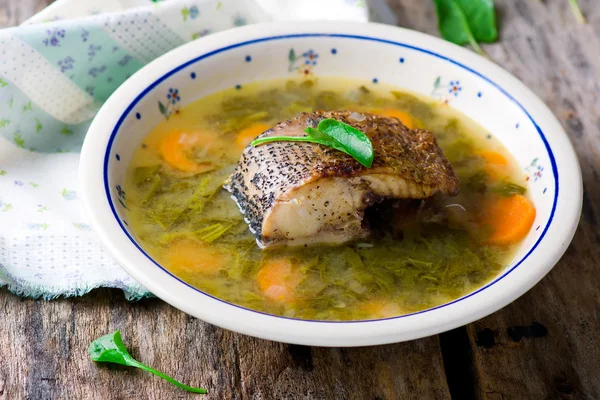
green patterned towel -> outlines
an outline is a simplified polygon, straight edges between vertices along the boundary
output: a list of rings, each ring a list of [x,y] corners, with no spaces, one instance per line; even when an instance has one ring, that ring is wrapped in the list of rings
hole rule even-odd
[[[21,27],[0,30],[0,284],[21,295],[48,299],[60,296],[81,295],[96,287],[122,288],[130,299],[137,299],[149,293],[122,270],[99,246],[79,202],[77,176],[79,151],[91,120],[102,104],[120,84],[148,62],[182,44],[217,31],[251,23],[274,20],[328,19],[366,21],[377,11],[384,22],[394,22],[383,0],[367,4],[362,0],[204,0],[151,2],[146,0],[60,0]]]

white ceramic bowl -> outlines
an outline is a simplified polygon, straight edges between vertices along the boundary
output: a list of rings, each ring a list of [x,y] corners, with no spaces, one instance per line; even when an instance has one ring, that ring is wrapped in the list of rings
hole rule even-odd
[[[581,172],[572,146],[557,120],[543,103],[518,80],[491,62],[467,50],[428,35],[390,26],[359,23],[304,22],[253,25],[215,34],[177,48],[144,67],[120,87],[103,106],[88,132],[81,155],[80,176],[83,198],[95,230],[108,251],[133,277],[159,297],[189,314],[224,328],[262,338],[291,343],[326,346],[361,346],[403,341],[431,335],[457,327],[486,316],[513,301],[535,285],[560,259],[572,239],[580,217],[582,194]],[[269,315],[225,302],[188,285],[164,269],[144,251],[127,225],[126,198],[121,189],[126,169],[134,151],[146,135],[173,107],[185,105],[213,92],[254,81],[305,73],[309,50],[318,56],[307,72],[319,77],[346,76],[388,83],[438,99],[463,112],[483,126],[509,149],[529,176],[529,190],[538,213],[534,225],[517,255],[498,277],[483,287],[455,301],[417,313],[382,320],[351,322],[308,321]],[[160,111],[158,101],[165,103],[170,88],[179,90],[181,102]],[[296,58],[289,57],[293,48]]]

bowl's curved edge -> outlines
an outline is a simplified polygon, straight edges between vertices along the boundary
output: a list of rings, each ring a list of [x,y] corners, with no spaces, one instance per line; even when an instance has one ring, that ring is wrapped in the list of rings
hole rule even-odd
[[[272,23],[262,25],[259,33],[256,27],[244,27],[210,36],[193,43],[189,43],[162,56],[138,72],[117,90],[99,113],[91,127],[82,150],[80,172],[83,201],[91,219],[92,225],[110,254],[137,280],[155,294],[183,311],[219,326],[257,337],[282,341],[281,332],[257,328],[257,323],[242,323],[234,318],[225,318],[222,314],[215,319],[215,312],[200,310],[186,302],[183,297],[195,297],[190,288],[177,287],[179,296],[173,296],[173,292],[164,288],[155,277],[144,273],[132,263],[132,257],[115,240],[116,230],[106,228],[112,217],[101,205],[103,194],[97,183],[103,181],[102,171],[93,170],[103,164],[103,156],[96,149],[106,149],[108,142],[105,120],[114,120],[114,110],[124,110],[122,98],[116,99],[124,93],[139,93],[140,89],[164,74],[165,68],[160,65],[173,58],[173,53],[186,54],[199,54],[224,41],[234,42],[234,36],[249,38],[251,32],[258,36],[265,36],[264,30],[273,30],[287,32],[299,29],[316,32],[323,31],[321,23],[307,23],[295,24]],[[491,74],[524,87],[524,96],[536,106],[553,127],[563,133],[565,142],[561,143],[567,164],[576,165],[575,179],[570,182],[571,201],[577,201],[577,207],[570,207],[570,213],[564,213],[563,217],[571,221],[567,229],[562,229],[562,244],[550,254],[551,260],[547,260],[544,267],[528,278],[527,284],[521,284],[518,291],[513,291],[510,296],[501,296],[488,308],[475,310],[463,316],[452,319],[443,318],[432,326],[401,333],[396,333],[387,328],[383,334],[363,337],[359,334],[347,335],[345,342],[336,338],[302,334],[305,328],[289,333],[284,342],[309,345],[328,346],[357,346],[381,344],[409,340],[442,332],[471,322],[494,312],[518,298],[543,278],[562,256],[575,233],[581,212],[582,194],[581,172],[574,149],[556,119],[543,103],[517,80],[499,67],[459,47],[446,43],[423,34],[403,29],[376,24],[328,23],[327,28],[332,30],[356,32],[358,25],[375,31],[383,30],[382,36],[408,35],[421,40],[432,41],[447,51],[452,50],[476,64],[482,63],[484,69],[492,69]],[[337,326],[357,326],[365,321],[351,323],[338,321]],[[372,321],[370,327],[377,331],[376,324],[386,324],[387,320]],[[297,326],[315,323],[293,320]],[[271,323],[274,316],[266,316],[265,323]],[[370,34],[377,36],[376,31]]]

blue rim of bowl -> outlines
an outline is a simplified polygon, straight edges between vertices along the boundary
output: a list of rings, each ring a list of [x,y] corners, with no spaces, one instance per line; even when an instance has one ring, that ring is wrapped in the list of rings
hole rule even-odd
[[[485,290],[506,277],[526,260],[537,247],[546,234],[553,220],[556,209],[559,191],[558,170],[553,152],[542,130],[524,107],[504,89],[486,76],[459,62],[430,50],[407,44],[390,40],[366,36],[342,34],[318,33],[304,33],[264,37],[242,42],[220,48],[201,55],[180,65],[163,75],[151,84],[138,95],[126,109],[119,119],[112,132],[108,142],[104,160],[103,177],[106,196],[112,212],[124,233],[142,254],[168,275],[199,293],[228,305],[248,311],[272,317],[302,322],[315,322],[333,324],[378,322],[403,318],[429,312],[449,306],[465,300]],[[549,218],[539,238],[523,258],[517,262],[505,273],[476,290],[464,296],[447,303],[434,307],[408,314],[380,319],[341,321],[313,320],[281,316],[255,310],[229,302],[209,294],[187,283],[163,267],[148,254],[129,233],[122,222],[111,199],[108,178],[108,168],[112,146],[115,138],[123,122],[139,101],[154,88],[166,79],[184,68],[217,54],[230,50],[258,43],[286,39],[303,38],[308,37],[321,37],[372,41],[397,46],[427,54],[455,65],[481,78],[497,89],[520,108],[524,112],[535,127],[547,151],[551,163],[555,186],[555,190],[552,208]]]

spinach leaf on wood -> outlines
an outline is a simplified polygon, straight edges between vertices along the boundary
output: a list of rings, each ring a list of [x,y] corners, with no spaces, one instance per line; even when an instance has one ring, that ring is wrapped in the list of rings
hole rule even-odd
[[[479,53],[483,55],[483,51],[478,42],[493,42],[497,40],[498,36],[494,4],[493,0],[434,0],[436,6],[438,17],[438,23],[441,34],[447,40],[460,45],[469,44]]]
[[[138,368],[158,376],[176,386],[187,391],[195,393],[206,394],[206,390],[202,388],[196,388],[185,385],[177,381],[163,373],[158,371],[139,362],[130,355],[123,343],[120,334],[118,330],[113,333],[101,337],[92,342],[89,347],[88,352],[92,361],[99,362],[108,362]]]
[[[579,23],[586,23],[587,21],[579,5],[578,0],[569,0],[572,11]]]

